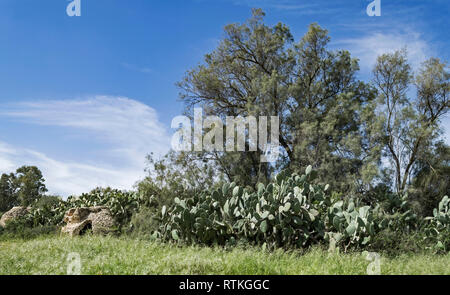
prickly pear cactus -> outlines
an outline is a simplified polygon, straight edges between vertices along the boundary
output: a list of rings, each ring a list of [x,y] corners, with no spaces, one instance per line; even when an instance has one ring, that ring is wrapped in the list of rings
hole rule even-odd
[[[251,193],[233,183],[223,185],[222,189],[198,195],[186,200],[176,199],[174,205],[170,208],[163,208],[161,213],[162,223],[159,234],[163,239],[189,243],[197,243],[209,245],[214,244],[224,245],[244,241],[251,244],[262,245],[269,247],[302,247],[316,241],[323,240],[325,233],[325,226],[322,216],[326,212],[324,208],[331,205],[330,201],[325,192],[328,187],[312,184],[316,174],[309,166],[303,175],[281,173],[276,176],[273,182],[266,185],[258,184],[256,192]]]
[[[433,217],[428,217],[425,219],[428,223],[425,230],[428,239],[434,243],[434,246],[437,250],[447,252],[450,248],[450,198],[446,195],[439,204],[438,208],[435,208],[433,212]]]

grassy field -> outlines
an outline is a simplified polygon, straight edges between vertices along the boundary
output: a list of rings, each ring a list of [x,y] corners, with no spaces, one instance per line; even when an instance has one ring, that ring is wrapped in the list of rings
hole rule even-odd
[[[27,241],[18,240],[10,241],[0,241],[0,274],[66,274],[68,265],[67,258],[70,252],[78,252],[81,258],[81,274],[105,275],[110,274],[225,274],[229,275],[242,274],[256,274],[260,275],[279,274],[293,275],[306,274],[348,274],[365,275],[370,261],[366,261],[366,256],[360,253],[344,254],[332,254],[317,248],[302,254],[294,251],[288,252],[280,250],[269,253],[256,248],[226,250],[219,248],[181,247],[128,238],[98,237],[88,237],[74,239],[55,237],[40,238]],[[450,274],[450,254],[444,255],[421,254],[405,255],[393,258],[381,257],[381,274]]]

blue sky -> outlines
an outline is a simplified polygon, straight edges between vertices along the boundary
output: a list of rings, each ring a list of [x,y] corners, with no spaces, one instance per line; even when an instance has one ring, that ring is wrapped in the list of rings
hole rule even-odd
[[[361,79],[370,79],[370,70],[378,54],[407,46],[412,64],[416,67],[427,58],[433,56],[449,61],[449,17],[450,4],[447,0],[409,1],[381,0],[382,17],[370,17],[366,15],[367,0],[325,1],[299,0],[82,0],[81,17],[70,17],[65,13],[69,0],[0,0],[0,173],[14,171],[20,164],[37,165],[43,170],[50,192],[66,196],[87,191],[99,185],[129,189],[136,181],[144,176],[145,155],[150,152],[161,154],[170,149],[171,119],[181,113],[183,106],[178,100],[178,90],[175,85],[187,70],[202,62],[203,55],[214,49],[223,35],[223,28],[226,24],[246,21],[252,7],[262,7],[267,15],[267,24],[285,23],[290,27],[296,40],[300,39],[310,23],[317,22],[330,31],[332,49],[344,48],[360,59]],[[450,119],[443,120],[444,128],[450,125]],[[450,136],[447,129],[447,143]]]

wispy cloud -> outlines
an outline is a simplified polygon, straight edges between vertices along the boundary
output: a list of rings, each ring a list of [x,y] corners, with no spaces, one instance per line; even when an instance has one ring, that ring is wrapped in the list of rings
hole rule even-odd
[[[121,189],[130,189],[137,180],[142,177],[142,171],[136,167],[110,167],[106,168],[70,161],[61,161],[53,159],[43,153],[19,147],[12,146],[0,142],[0,172],[11,172],[20,166],[25,165],[33,165],[39,167],[43,172],[47,187],[51,193],[63,195],[64,196],[80,194],[98,186],[111,186]]]
[[[69,134],[77,134],[77,138],[81,136],[91,140],[92,145],[84,147],[85,151],[92,149],[99,149],[103,159],[87,158],[80,162],[67,159],[55,159],[41,151],[37,151],[10,145],[0,142],[0,172],[7,172],[21,165],[37,165],[42,169],[47,179],[48,186],[52,192],[63,194],[78,194],[99,186],[111,186],[126,189],[130,189],[134,183],[142,177],[145,166],[145,156],[151,152],[162,154],[170,148],[170,138],[164,126],[159,122],[156,111],[150,107],[135,100],[121,97],[97,96],[83,99],[28,102],[18,103],[4,107],[0,115],[17,119],[28,124],[62,127]],[[98,146],[99,141],[109,148],[104,149]]]
[[[254,8],[273,9],[291,14],[300,15],[324,14],[328,14],[335,13],[342,10],[338,5],[337,7],[334,1],[319,3],[310,1],[288,0],[231,0],[235,5],[246,6]]]
[[[311,3],[300,3],[300,1],[284,0],[258,0],[260,1],[254,0],[233,0],[234,5],[243,5],[253,7],[265,7],[272,8],[289,11],[295,10],[308,9],[313,7],[317,7],[317,4]]]
[[[338,47],[342,47],[349,50],[352,54],[360,59],[360,64],[363,71],[370,71],[373,67],[379,55],[392,52],[406,48],[408,53],[408,59],[415,70],[428,58],[433,55],[433,50],[426,41],[422,38],[422,34],[414,31],[402,32],[391,32],[387,33],[379,32],[373,32],[358,38],[352,38],[340,40],[333,43]]]

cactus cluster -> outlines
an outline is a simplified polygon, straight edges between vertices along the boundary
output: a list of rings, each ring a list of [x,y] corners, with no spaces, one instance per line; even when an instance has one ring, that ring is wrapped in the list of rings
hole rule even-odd
[[[273,182],[266,185],[258,184],[257,191],[251,193],[233,183],[229,184],[224,184],[221,190],[201,194],[185,200],[176,199],[175,204],[169,208],[163,207],[161,214],[161,227],[157,235],[166,240],[173,240],[190,244],[192,243],[225,245],[243,241],[250,244],[263,245],[267,247],[303,247],[315,242],[324,241],[330,241],[330,237],[338,242],[367,243],[375,232],[374,221],[369,207],[356,208],[352,203],[344,211],[342,201],[333,204],[327,191],[329,186],[312,183],[317,175],[310,165],[303,175],[294,174],[289,175],[285,172],[278,173]]]
[[[425,219],[419,218],[412,211],[406,196],[388,196],[387,200],[374,207],[368,206],[358,199],[330,196],[328,185],[317,184],[315,180],[317,174],[310,165],[302,175],[280,172],[268,185],[258,184],[255,190],[246,189],[233,183],[225,183],[218,189],[197,194],[185,199],[176,198],[170,207],[164,206],[156,219],[159,223],[159,229],[153,233],[154,237],[167,241],[173,241],[186,244],[219,245],[234,245],[240,243],[263,246],[267,248],[300,248],[316,243],[324,243],[346,249],[350,247],[362,248],[370,245],[379,231],[386,229],[396,232],[407,230],[413,227],[424,232],[427,240],[434,244],[437,249],[447,251],[450,247],[450,200],[446,195],[434,211],[434,216]],[[121,228],[128,224],[133,214],[142,208],[154,204],[154,197],[147,198],[136,192],[127,192],[110,189],[96,189],[88,193],[48,206],[33,208],[26,218],[27,222],[33,225],[56,225],[60,224],[66,211],[71,208],[79,207],[108,206]]]
[[[328,208],[327,225],[328,232],[325,237],[326,241],[332,242],[337,244],[341,243],[345,243],[345,247],[352,245],[365,245],[369,243],[379,228],[376,222],[376,216],[371,207],[367,206],[357,207],[352,199],[346,204],[342,200],[333,204]]]
[[[428,239],[432,240],[434,243],[436,248],[443,251],[448,251],[450,248],[450,198],[446,195],[439,204],[438,208],[435,208],[433,212],[433,217],[427,217],[425,220],[429,222],[426,227],[425,231]]]
[[[394,231],[409,231],[412,229],[416,229],[422,227],[423,220],[419,219],[417,215],[413,211],[407,193],[403,194],[396,194],[392,193],[385,196],[386,198],[383,203],[385,208],[380,208],[380,206],[377,206],[376,210],[380,216],[380,228],[388,228]]]
[[[97,188],[87,194],[83,194],[77,198],[73,197],[69,197],[67,201],[69,207],[72,208],[86,207],[103,206],[107,206],[119,224],[124,224],[129,221],[133,213],[139,210],[140,204],[141,203],[139,197],[136,193],[122,191],[114,189],[105,189]]]
[[[107,189],[97,188],[89,193],[85,193],[78,197],[70,197],[65,201],[61,200],[57,203],[51,206],[47,206],[42,208],[32,207],[30,214],[26,217],[28,222],[35,226],[40,225],[60,225],[67,210],[71,208],[102,206],[106,206],[110,209],[118,224],[122,225],[127,224],[134,212],[138,211],[140,207],[146,205],[149,200],[145,200],[136,193],[123,191],[112,189]]]

